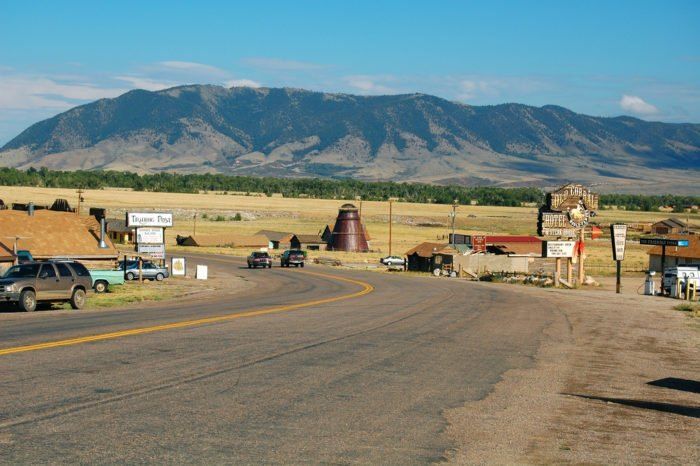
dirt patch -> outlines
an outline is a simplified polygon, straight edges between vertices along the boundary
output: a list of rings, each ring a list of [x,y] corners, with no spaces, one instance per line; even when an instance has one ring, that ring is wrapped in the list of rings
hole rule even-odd
[[[448,433],[458,447],[447,456],[454,463],[526,463],[531,464],[572,463],[576,464],[651,463],[699,464],[700,457],[700,323],[688,314],[671,309],[676,302],[669,299],[639,296],[631,290],[623,295],[597,290],[547,290],[523,287],[522,292],[545,296],[562,308],[562,316],[548,328],[533,369],[508,371],[488,398],[445,412],[449,425]]]

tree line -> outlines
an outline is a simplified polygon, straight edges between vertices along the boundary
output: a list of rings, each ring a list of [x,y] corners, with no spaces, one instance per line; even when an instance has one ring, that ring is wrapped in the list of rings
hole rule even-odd
[[[108,187],[132,189],[138,191],[189,193],[208,191],[246,193],[263,193],[268,196],[276,194],[291,198],[301,197],[335,199],[354,199],[358,197],[371,201],[385,201],[393,197],[405,202],[448,204],[456,202],[463,205],[473,203],[490,206],[520,206],[524,204],[538,205],[544,202],[545,193],[542,189],[533,187],[520,187],[516,188],[447,186],[418,183],[374,182],[345,179],[280,178],[224,175],[220,174],[178,174],[164,173],[140,175],[132,172],[110,171],[61,171],[30,168],[26,171],[10,168],[0,168],[0,185],[63,188],[103,189]],[[680,212],[686,207],[700,204],[700,196],[603,194],[600,198],[601,208],[614,206],[629,210],[655,211],[664,206],[673,206]]]

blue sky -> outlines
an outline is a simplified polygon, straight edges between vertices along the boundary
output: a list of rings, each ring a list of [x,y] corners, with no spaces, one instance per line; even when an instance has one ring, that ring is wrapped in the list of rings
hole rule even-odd
[[[184,83],[261,86],[289,86],[324,91],[370,94],[423,92],[474,105],[520,102],[533,105],[558,104],[582,113],[604,116],[631,115],[650,120],[700,123],[700,1],[497,1],[257,1],[253,2],[217,1],[29,1],[3,0],[0,6],[0,145],[31,124],[74,106],[103,97],[113,97],[134,88],[156,90]]]

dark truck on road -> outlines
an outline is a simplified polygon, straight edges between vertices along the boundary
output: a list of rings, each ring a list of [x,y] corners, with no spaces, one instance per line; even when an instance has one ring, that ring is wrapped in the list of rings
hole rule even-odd
[[[268,268],[272,268],[272,259],[267,252],[254,252],[248,256],[247,261],[248,268],[255,268],[259,267]]]
[[[0,279],[0,302],[16,303],[20,309],[29,312],[36,310],[38,302],[70,302],[72,309],[82,309],[87,301],[87,291],[92,288],[92,280],[89,272],[81,263],[69,261],[48,262],[29,262],[11,267]]]
[[[281,267],[290,267],[292,264],[296,267],[304,267],[305,255],[304,251],[300,250],[287,250],[281,255],[280,262]]]

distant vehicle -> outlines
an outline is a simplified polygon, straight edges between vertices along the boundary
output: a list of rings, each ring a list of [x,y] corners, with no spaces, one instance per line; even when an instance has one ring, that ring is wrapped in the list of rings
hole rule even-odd
[[[165,267],[161,267],[149,261],[143,261],[141,273],[144,279],[161,281],[169,277],[169,270]],[[136,280],[139,279],[139,268],[138,261],[126,261],[126,269],[123,260],[117,268],[124,273],[124,278],[128,281]]]
[[[108,291],[110,285],[122,285],[125,281],[125,277],[123,272],[120,268],[116,270],[90,270],[90,274],[92,278],[92,287],[96,293],[104,293]]]
[[[254,252],[248,256],[247,261],[248,268],[252,268],[263,267],[272,268],[272,259],[267,252]]]
[[[381,263],[388,266],[402,266],[405,264],[405,260],[401,257],[397,256],[388,256],[381,259],[380,258],[380,263]]]
[[[32,262],[34,261],[32,254],[27,250],[18,250],[16,255],[18,263],[18,264],[22,264]]]
[[[304,267],[305,255],[304,251],[300,250],[285,250],[280,259],[281,265],[283,267],[290,267],[292,264],[296,267]]]
[[[0,280],[0,301],[15,303],[24,311],[31,312],[35,310],[39,302],[70,302],[72,309],[82,309],[87,301],[87,291],[91,288],[92,284],[90,273],[81,263],[72,261],[48,261],[46,262],[31,262],[14,266],[9,269]]]
[[[664,294],[670,294],[673,285],[677,278],[680,278],[684,287],[685,285],[685,281],[695,282],[696,286],[700,286],[700,265],[691,264],[681,265],[674,267],[666,268],[664,272],[662,284]]]

